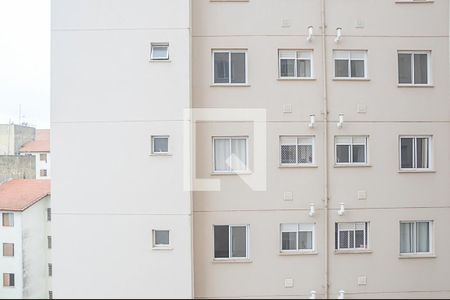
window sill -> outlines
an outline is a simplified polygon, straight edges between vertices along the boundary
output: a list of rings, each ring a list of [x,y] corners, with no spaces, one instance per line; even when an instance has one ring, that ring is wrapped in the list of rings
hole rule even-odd
[[[402,169],[397,172],[399,173],[436,173],[436,171],[432,169],[423,169],[425,170],[417,169],[410,169],[412,170],[406,169]]]
[[[210,84],[210,87],[249,87],[252,85],[248,84]]]
[[[399,257],[399,259],[419,259],[432,258],[436,258],[438,257],[434,254],[401,254]]]
[[[401,88],[434,88],[434,85],[430,84],[398,84],[398,87]]]
[[[286,169],[293,168],[318,168],[318,165],[314,164],[290,164],[292,165],[286,164],[281,164],[280,163],[279,168],[288,168]]]
[[[150,156],[171,156],[174,154],[170,153],[151,153]]]
[[[170,251],[174,250],[173,247],[169,246],[165,247],[166,246],[155,246],[157,247],[152,247],[152,250],[155,251]]]
[[[310,78],[304,77],[305,78],[301,77],[278,77],[277,80],[280,81],[316,81],[317,79],[313,77]]]
[[[164,59],[150,59],[149,62],[152,63],[171,63],[172,61],[173,60],[167,59],[168,60]]]
[[[370,79],[368,78],[336,78],[336,77],[331,80],[336,81],[370,81]]]
[[[278,254],[281,256],[295,256],[312,255],[318,255],[318,252],[316,251],[282,251]]]
[[[238,264],[242,263],[243,264],[252,263],[252,260],[251,260],[247,258],[242,258],[244,259],[213,259],[212,263],[217,264]]]
[[[240,171],[236,172],[212,172],[211,175],[213,176],[230,175],[250,175],[253,173],[250,171]]]
[[[346,254],[369,254],[373,253],[373,251],[368,249],[363,249],[359,250],[335,250],[335,252],[333,252],[337,255]]]
[[[336,164],[335,163],[334,168],[369,168],[373,166],[369,164],[368,164]]]

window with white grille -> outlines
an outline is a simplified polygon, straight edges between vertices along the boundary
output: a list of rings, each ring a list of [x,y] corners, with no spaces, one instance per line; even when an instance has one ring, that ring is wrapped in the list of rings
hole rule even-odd
[[[314,163],[314,137],[308,136],[280,136],[280,145],[281,165],[305,165]]]
[[[400,136],[400,169],[416,169],[418,170],[429,169],[431,168],[431,136]]]
[[[367,164],[367,136],[335,136],[335,144],[336,164]]]
[[[281,252],[307,251],[314,251],[314,224],[281,224]]]
[[[334,50],[333,54],[334,58],[335,68],[335,78],[349,79],[353,78],[362,79],[367,78],[367,51],[353,51],[355,50],[348,51],[338,50]]]
[[[398,79],[400,85],[427,85],[431,83],[431,51],[398,51]]]
[[[243,259],[248,258],[249,239],[248,236],[249,234],[248,225],[214,225],[214,259]]]
[[[248,137],[213,137],[213,149],[214,157],[213,161],[214,167],[214,172],[222,172],[229,173],[247,171],[248,169]]]
[[[279,50],[279,78],[313,78],[313,63],[312,50]]]
[[[409,221],[407,222],[400,222],[400,252],[402,255],[421,254],[428,254],[432,252],[432,221]]]
[[[349,250],[368,249],[368,230],[369,222],[359,222],[357,223],[336,223],[336,250]]]

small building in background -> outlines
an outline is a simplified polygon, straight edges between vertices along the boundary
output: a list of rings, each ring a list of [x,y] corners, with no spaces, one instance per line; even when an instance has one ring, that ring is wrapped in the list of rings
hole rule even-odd
[[[28,154],[34,156],[35,160],[35,165],[36,179],[50,179],[50,129],[38,129],[34,140],[27,143],[20,149],[20,154]]]
[[[36,129],[32,127],[22,125],[10,124],[0,124],[0,155],[17,155],[23,145],[34,140],[36,133]]]
[[[11,180],[0,186],[0,214],[1,218],[0,227],[0,299],[45,298],[51,297],[51,280],[52,270],[50,250],[51,244],[50,222],[51,218],[50,199],[50,180]]]

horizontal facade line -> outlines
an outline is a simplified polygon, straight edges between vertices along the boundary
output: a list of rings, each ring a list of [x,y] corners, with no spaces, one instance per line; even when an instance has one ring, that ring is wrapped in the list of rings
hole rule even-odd
[[[288,212],[303,211],[307,212],[311,210],[309,208],[301,208],[279,209],[239,209],[233,210],[235,209],[225,210],[193,210],[194,214],[197,213],[219,213],[224,212],[228,213],[241,212]],[[357,208],[345,208],[346,211],[355,211],[360,210],[364,211],[369,210],[397,210],[420,209],[450,209],[450,206],[437,206],[433,207],[427,206],[420,207],[375,207],[369,208],[371,207]],[[316,211],[324,211],[325,209],[321,207],[315,207]],[[329,208],[328,211],[339,211],[340,208]]]
[[[228,35],[192,35],[193,38],[224,38],[231,37],[229,38],[238,37],[304,37],[308,36],[304,34],[268,34],[264,35],[258,34],[243,34],[241,35],[237,34],[235,35],[232,34]],[[439,35],[417,36],[399,35],[397,36],[391,35],[342,35],[342,38],[450,38],[450,35]],[[335,35],[324,35],[329,38],[334,38],[337,36]],[[322,35],[313,35],[312,38],[317,38],[322,37]]]
[[[143,27],[141,28],[52,28],[51,31],[54,32],[88,32],[93,31],[91,32],[99,31],[97,32],[112,31],[143,31],[164,30],[185,30],[189,31],[192,29],[188,27],[176,27],[172,28],[156,27]]]
[[[80,216],[187,216],[191,218],[192,214],[180,214],[172,213],[174,214],[164,213],[148,213],[150,214],[142,213],[79,213],[75,212],[69,213],[64,213],[52,212],[52,215],[69,216],[73,215]]]

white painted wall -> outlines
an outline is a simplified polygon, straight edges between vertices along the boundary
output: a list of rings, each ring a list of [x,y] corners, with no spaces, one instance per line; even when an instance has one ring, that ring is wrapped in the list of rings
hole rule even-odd
[[[37,153],[32,153],[36,160],[36,179],[51,179],[51,156],[49,152],[39,152]],[[48,159],[41,161],[40,159],[40,155],[42,154],[46,154],[47,158]],[[47,170],[47,176],[40,176],[40,171],[43,170]]]
[[[183,135],[183,110],[190,107],[190,0],[66,0],[52,2],[52,157],[54,161],[52,175],[53,218],[52,222],[53,242],[52,258],[54,263],[53,289],[55,298],[119,298],[192,297],[191,193],[183,191]],[[154,228],[171,230],[172,250],[152,250],[152,232]],[[151,135],[170,135],[170,156],[151,156]],[[150,46],[152,42],[168,42],[170,46],[170,62],[150,62]]]

